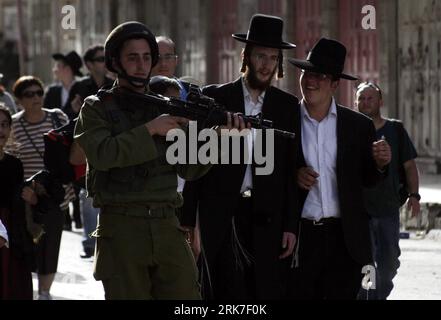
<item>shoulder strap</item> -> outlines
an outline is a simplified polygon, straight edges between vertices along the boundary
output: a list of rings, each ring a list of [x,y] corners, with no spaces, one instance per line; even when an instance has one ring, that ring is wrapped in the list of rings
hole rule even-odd
[[[104,104],[105,111],[109,118],[116,126],[114,134],[120,133],[131,128],[131,124],[129,120],[125,114],[119,106],[120,104],[117,98],[114,93],[110,90],[106,90],[100,89],[97,95]]]
[[[24,122],[24,118],[22,117],[20,117],[19,122],[29,140],[41,158],[44,159],[44,155],[43,154],[38,148],[31,136],[27,130],[25,125]]]

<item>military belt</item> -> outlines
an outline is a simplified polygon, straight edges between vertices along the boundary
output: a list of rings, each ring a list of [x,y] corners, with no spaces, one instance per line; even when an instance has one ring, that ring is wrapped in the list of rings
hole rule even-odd
[[[176,213],[175,208],[168,206],[157,207],[143,206],[104,206],[99,214],[111,214],[122,215],[131,217],[152,218],[168,218],[173,217]]]

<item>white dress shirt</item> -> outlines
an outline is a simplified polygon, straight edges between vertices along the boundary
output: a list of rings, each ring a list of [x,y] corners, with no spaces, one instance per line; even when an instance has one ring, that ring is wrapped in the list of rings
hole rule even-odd
[[[302,218],[318,221],[322,218],[335,217],[340,217],[340,211],[338,195],[336,170],[337,150],[337,110],[335,100],[333,99],[327,116],[320,122],[310,117],[303,100],[301,102],[301,116],[302,148],[307,166],[313,168],[313,170],[319,174],[318,181],[309,192],[304,205],[302,213]]]
[[[0,237],[5,239],[6,241],[6,242],[5,246],[8,247],[8,236],[7,231],[5,227],[1,221],[0,219]]]
[[[178,192],[182,193],[185,185],[185,179],[181,178],[182,177],[177,176],[177,192]]]
[[[58,107],[61,109],[63,109],[67,102],[70,94],[70,90],[71,90],[73,85],[75,82],[75,81],[71,83],[68,88],[65,88],[63,84],[61,83],[62,90],[61,95],[61,101],[62,105]]]
[[[62,85],[61,101],[62,105],[60,106],[61,110],[65,105],[67,102],[69,95],[69,90],[67,89],[63,86]]]
[[[250,94],[246,86],[243,77],[242,80],[242,84],[244,96],[245,114],[247,116],[252,115],[256,115],[262,112],[262,107],[265,95],[265,91],[258,96],[257,103],[254,103]],[[244,192],[253,188],[252,173],[252,165],[248,164],[246,170],[244,177],[243,184],[242,182],[241,192]],[[248,163],[252,163],[253,143],[256,137],[256,130],[251,128],[251,133],[247,136],[248,156]]]

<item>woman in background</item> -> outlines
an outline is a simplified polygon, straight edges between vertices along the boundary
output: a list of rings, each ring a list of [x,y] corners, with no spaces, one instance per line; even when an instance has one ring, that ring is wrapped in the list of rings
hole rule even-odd
[[[21,161],[8,153],[4,152],[4,148],[8,141],[10,135],[12,120],[9,111],[4,105],[0,104],[0,221],[3,222],[5,229],[0,224],[0,300],[12,299],[29,300],[33,299],[32,276],[31,272],[34,266],[33,251],[33,247],[31,237],[27,231],[24,207],[23,202],[20,197],[22,193],[23,183],[23,167]],[[3,239],[7,241],[7,245],[4,246]],[[7,231],[7,236],[3,231]]]
[[[33,76],[22,76],[15,83],[13,87],[13,93],[23,110],[13,116],[12,129],[13,136],[18,145],[19,157],[23,164],[24,174],[24,178],[27,179],[39,172],[45,169],[44,162],[44,154],[45,150],[43,136],[46,133],[50,130],[62,126],[68,122],[68,117],[59,109],[49,109],[43,108],[43,104],[44,86],[40,79]],[[51,208],[54,209],[47,213],[45,217],[44,233],[36,245],[37,252],[36,256],[37,264],[39,300],[51,300],[50,289],[55,277],[57,269],[60,244],[64,221],[64,216],[61,208]],[[24,190],[24,195],[33,201],[33,205],[37,204],[37,197],[31,185]],[[71,190],[74,198],[73,188]]]

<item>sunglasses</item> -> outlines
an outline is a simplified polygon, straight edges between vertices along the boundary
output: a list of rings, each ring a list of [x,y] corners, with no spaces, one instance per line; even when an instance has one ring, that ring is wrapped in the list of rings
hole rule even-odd
[[[99,56],[101,57],[97,57],[90,60],[93,62],[105,62],[105,57],[103,56]]]
[[[38,97],[42,97],[44,95],[44,91],[42,90],[39,90],[35,91],[24,91],[22,95],[23,97],[28,98],[32,98],[37,95]]]

